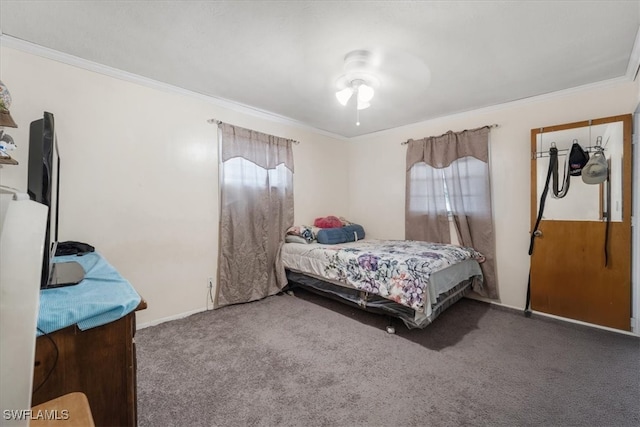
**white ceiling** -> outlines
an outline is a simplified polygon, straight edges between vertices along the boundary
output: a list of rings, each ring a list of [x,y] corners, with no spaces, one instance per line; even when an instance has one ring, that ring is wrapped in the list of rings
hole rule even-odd
[[[640,24],[640,1],[10,1],[0,0],[0,28],[4,34],[91,61],[216,98],[224,99],[289,119],[340,136],[351,137],[529,97],[626,76],[634,77],[634,44]],[[381,83],[368,109],[360,111],[361,126],[355,126],[355,105],[341,106],[335,98],[336,82],[343,71],[343,58],[348,52],[364,48],[374,53],[377,62],[370,67]]]

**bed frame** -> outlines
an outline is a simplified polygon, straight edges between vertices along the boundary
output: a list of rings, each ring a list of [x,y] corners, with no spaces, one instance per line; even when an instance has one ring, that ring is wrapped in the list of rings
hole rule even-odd
[[[391,318],[399,318],[409,329],[425,327],[431,323],[445,310],[471,291],[474,278],[467,279],[459,283],[447,292],[439,296],[437,301],[432,306],[432,313],[428,316],[411,308],[374,294],[337,283],[331,282],[302,273],[286,269],[286,275],[289,283],[287,289],[293,289],[297,286],[312,292],[370,312],[386,315],[390,321],[386,329],[388,333],[396,333],[391,323]]]

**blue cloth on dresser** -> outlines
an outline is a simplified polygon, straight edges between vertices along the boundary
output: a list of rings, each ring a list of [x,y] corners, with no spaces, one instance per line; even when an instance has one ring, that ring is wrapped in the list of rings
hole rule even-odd
[[[337,244],[356,241],[364,239],[365,235],[363,227],[357,224],[352,224],[338,228],[334,228],[322,229],[318,231],[316,236],[318,243],[325,244]]]
[[[129,282],[122,277],[99,253],[94,252],[81,256],[72,255],[55,257],[53,262],[63,262],[74,261],[79,263],[85,271],[85,279],[77,285],[41,290],[40,295],[40,304],[37,335],[42,335],[42,331],[49,333],[72,325],[77,324],[79,329],[84,330],[103,325],[119,319],[134,310],[140,302],[141,298]]]

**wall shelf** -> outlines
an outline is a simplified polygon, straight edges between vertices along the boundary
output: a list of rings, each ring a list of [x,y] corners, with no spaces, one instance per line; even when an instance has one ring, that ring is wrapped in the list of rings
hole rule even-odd
[[[19,164],[18,161],[17,161],[10,157],[0,157],[0,164],[14,165],[18,165]]]

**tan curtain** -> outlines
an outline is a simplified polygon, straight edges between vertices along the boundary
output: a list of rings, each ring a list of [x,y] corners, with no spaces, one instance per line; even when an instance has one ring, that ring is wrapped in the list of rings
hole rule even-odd
[[[223,123],[221,127],[221,199],[218,277],[216,307],[257,300],[279,292],[286,284],[285,272],[280,257],[280,251],[287,228],[293,225],[294,214],[293,201],[293,169],[292,141]]]
[[[474,290],[484,296],[494,299],[498,298],[495,267],[495,239],[493,229],[490,183],[488,159],[488,145],[489,127],[485,127],[456,133],[450,132],[440,136],[408,141],[407,154],[405,225],[405,238],[411,240],[420,240],[446,243],[450,243],[449,216],[451,214],[457,236],[462,245],[473,247],[484,255],[486,260],[481,266],[485,277],[484,284]]]

